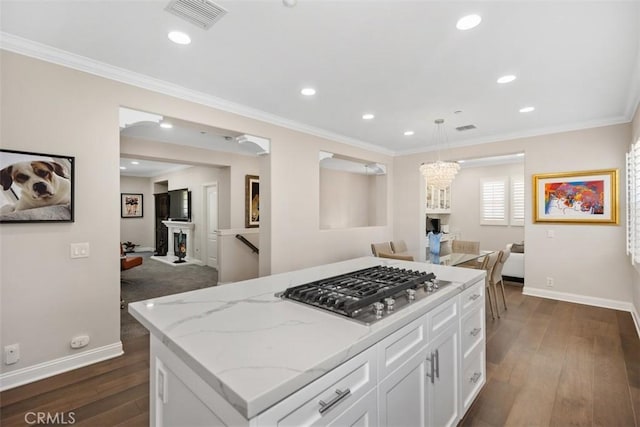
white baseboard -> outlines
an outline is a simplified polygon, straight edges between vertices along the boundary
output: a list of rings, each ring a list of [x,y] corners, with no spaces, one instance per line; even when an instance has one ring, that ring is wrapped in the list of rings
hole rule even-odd
[[[85,366],[109,359],[119,356],[123,354],[122,342],[112,344],[83,352],[78,354],[67,356],[6,373],[0,374],[0,391],[2,391],[49,377]]]
[[[633,304],[630,302],[594,297],[555,291],[544,289],[528,287],[525,285],[523,288],[523,294],[526,295],[581,304],[624,311],[630,312],[635,324],[638,335],[640,338],[640,317]]]
[[[640,338],[640,315],[636,309],[637,308],[633,307],[631,314],[634,321],[637,333]]]

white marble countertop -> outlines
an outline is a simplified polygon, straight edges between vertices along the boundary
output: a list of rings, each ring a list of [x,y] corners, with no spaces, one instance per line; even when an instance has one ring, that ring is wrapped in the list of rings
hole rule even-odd
[[[481,279],[485,271],[371,257],[364,257],[351,260],[153,299],[129,304],[129,312],[245,417],[250,419],[327,372]],[[380,264],[393,265],[435,273],[439,279],[453,281],[454,285],[445,288],[371,325],[366,326],[334,314],[275,297],[275,293],[296,285]]]

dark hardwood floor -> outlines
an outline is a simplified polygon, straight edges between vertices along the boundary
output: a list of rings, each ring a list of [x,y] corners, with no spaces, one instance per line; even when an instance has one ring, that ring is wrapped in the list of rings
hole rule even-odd
[[[640,426],[640,341],[629,313],[525,296],[517,286],[507,286],[507,309],[498,320],[487,319],[487,383],[462,422],[460,426],[571,426],[576,425],[617,427],[622,426]],[[52,415],[73,413],[74,425],[91,426],[149,426],[149,362],[148,335],[123,341],[126,355],[0,393],[0,423],[3,427],[28,425],[35,417],[29,413],[47,412]]]

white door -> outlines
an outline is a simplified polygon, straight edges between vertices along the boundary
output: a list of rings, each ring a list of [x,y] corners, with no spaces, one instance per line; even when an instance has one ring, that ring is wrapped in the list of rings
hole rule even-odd
[[[206,265],[216,268],[218,267],[218,259],[217,261],[218,251],[217,235],[218,227],[218,191],[217,182],[206,186],[206,250]]]

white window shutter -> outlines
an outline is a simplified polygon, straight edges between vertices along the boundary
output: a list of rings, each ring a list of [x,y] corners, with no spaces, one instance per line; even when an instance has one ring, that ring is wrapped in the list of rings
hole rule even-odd
[[[524,226],[525,206],[524,183],[524,178],[511,178],[511,212],[510,225]]]
[[[508,222],[506,210],[507,206],[507,178],[490,178],[481,180],[481,216],[480,223],[484,225],[507,225]]]

